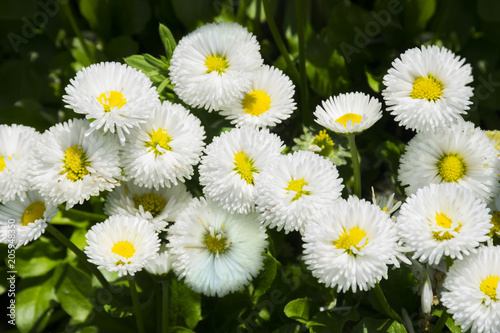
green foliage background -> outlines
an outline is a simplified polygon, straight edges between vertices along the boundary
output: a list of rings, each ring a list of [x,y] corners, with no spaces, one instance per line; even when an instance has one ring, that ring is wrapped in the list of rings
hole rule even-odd
[[[62,104],[63,89],[80,68],[101,61],[124,61],[145,71],[158,88],[163,99],[177,100],[168,81],[168,45],[163,45],[158,26],[162,24],[169,28],[176,41],[202,24],[214,21],[235,21],[245,26],[257,36],[265,63],[279,67],[294,80],[298,109],[291,119],[274,129],[290,148],[303,131],[302,125],[313,125],[312,112],[322,100],[340,93],[359,91],[381,98],[382,79],[394,59],[407,49],[426,44],[443,45],[462,57],[472,65],[475,93],[471,110],[465,118],[488,130],[500,129],[500,2],[493,0],[388,0],[366,1],[322,0],[269,0],[275,22],[295,65],[299,63],[298,33],[303,29],[306,41],[305,58],[306,83],[289,67],[281,54],[271,33],[261,0],[78,0],[5,0],[0,3],[0,123],[30,125],[42,132],[54,124],[78,116]],[[169,324],[174,332],[227,332],[231,331],[280,332],[296,332],[310,330],[314,332],[405,332],[404,328],[385,315],[372,292],[339,295],[317,283],[300,261],[301,242],[299,234],[284,235],[271,230],[272,241],[264,270],[245,290],[220,299],[200,296],[170,276],[163,283],[170,283]],[[77,258],[50,235],[45,236],[16,252],[16,306],[17,329],[22,332],[102,332],[135,332],[127,280],[117,280],[112,291],[104,291]],[[369,200],[372,186],[378,191],[402,192],[395,180],[399,156],[405,144],[414,134],[397,126],[388,113],[375,126],[358,138],[358,146],[362,157],[363,193]],[[416,282],[408,268],[391,271],[389,280],[381,283],[392,307],[399,313],[405,313],[417,332],[433,326],[440,314],[439,309],[430,318],[419,312],[420,300],[411,289]],[[82,250],[89,226],[106,217],[102,215],[103,198],[95,198],[77,209],[88,213],[60,212],[53,223]],[[142,271],[137,276],[148,331],[153,332],[159,313],[159,283]],[[207,142],[230,124],[216,113],[192,110],[201,120],[207,132]],[[0,281],[2,307],[7,301],[8,281],[4,277]],[[319,312],[320,307],[328,309],[333,299],[340,296],[345,307]],[[0,331],[14,331],[4,315],[0,320]],[[351,179],[350,168],[343,166],[339,170],[345,180]],[[189,184],[194,194],[201,194],[195,177]],[[0,268],[3,277],[7,275],[6,259]],[[448,319],[448,330],[460,332]]]

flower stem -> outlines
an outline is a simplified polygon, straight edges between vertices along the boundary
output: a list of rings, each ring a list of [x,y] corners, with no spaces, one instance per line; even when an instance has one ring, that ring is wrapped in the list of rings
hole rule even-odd
[[[161,281],[162,287],[162,333],[168,333],[169,331],[169,281],[167,280],[163,280]]]
[[[355,141],[355,134],[347,134],[347,136],[350,148],[351,153],[352,165],[354,177],[354,194],[359,198],[361,198],[361,181],[360,164],[359,162],[357,149]]]
[[[100,271],[93,264],[89,263],[85,254],[72,242],[63,234],[52,225],[49,223],[46,228],[47,231],[62,243],[76,255],[86,266],[91,272],[98,280],[102,286],[104,288],[109,290],[109,284]]]
[[[59,205],[58,207],[59,209],[70,217],[75,218],[79,220],[85,220],[101,222],[107,219],[108,217],[107,215],[95,213],[88,212],[75,209],[71,209],[67,210],[66,209],[64,205]]]
[[[289,71],[291,77],[294,82],[299,82],[299,78],[300,76],[295,66],[292,62],[290,55],[287,50],[281,37],[273,17],[270,9],[269,0],[263,0],[263,4],[267,22],[274,39],[278,48],[280,52],[287,64]]]
[[[93,57],[78,26],[76,22],[68,1],[64,2],[62,2],[61,5],[63,7],[63,11],[64,11],[76,36],[81,44],[90,64],[94,63],[95,62]]]
[[[432,333],[440,333],[442,330],[449,316],[449,315],[446,310],[443,310],[443,311],[438,321],[434,327],[432,331]]]
[[[404,323],[402,319],[391,307],[388,303],[386,298],[379,284],[380,283],[377,283],[374,289],[378,300],[383,309],[388,316],[401,324],[405,324]]]
[[[139,333],[145,333],[142,315],[139,299],[136,287],[135,281],[133,276],[129,275],[127,275],[129,283],[130,290],[133,304],[135,317],[136,317],[136,321],[137,329]]]
[[[297,28],[299,47],[299,59],[300,81],[302,118],[304,123],[309,123],[310,119],[309,118],[310,114],[308,111],[308,98],[309,100],[307,83],[306,64],[306,47],[305,43],[304,18],[304,11],[303,0],[295,0],[295,5],[297,24]]]

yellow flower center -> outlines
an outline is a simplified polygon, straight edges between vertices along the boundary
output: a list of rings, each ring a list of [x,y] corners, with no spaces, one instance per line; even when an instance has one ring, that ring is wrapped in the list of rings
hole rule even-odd
[[[314,137],[313,144],[321,148],[321,151],[317,153],[322,156],[329,156],[333,150],[334,143],[333,142],[329,135],[327,134],[326,130],[322,130]]]
[[[440,227],[444,229],[450,229],[453,223],[453,221],[448,217],[444,214],[440,213],[437,213],[435,219],[436,224]],[[454,236],[447,231],[444,232],[440,231],[433,231],[433,235],[436,240],[440,241],[452,239]],[[458,225],[455,229],[453,229],[454,232],[458,232],[461,228],[461,224],[459,222]]]
[[[66,173],[66,177],[74,182],[82,179],[85,175],[90,174],[86,167],[90,165],[87,161],[87,158],[83,149],[81,145],[75,145],[67,148],[65,152],[64,161],[63,159],[64,164],[63,171],[60,173],[62,174]]]
[[[141,204],[144,210],[150,212],[153,217],[155,217],[162,212],[166,205],[166,201],[165,198],[155,193],[146,193],[142,195],[134,194],[133,201],[136,209],[138,209]]]
[[[480,285],[480,289],[485,295],[489,296],[492,301],[497,301],[497,289],[498,283],[500,279],[498,276],[488,276],[487,278],[482,281]]]
[[[156,156],[164,154],[167,151],[171,151],[172,149],[169,144],[173,140],[168,134],[166,129],[159,128],[158,130],[154,130],[150,135],[150,140],[145,146],[150,147],[149,151],[153,151]]]
[[[270,109],[271,104],[271,100],[269,95],[263,91],[259,90],[255,90],[247,93],[243,100],[242,105],[245,113],[249,114],[253,116],[258,116],[264,113]]]
[[[426,99],[429,101],[436,101],[441,97],[444,87],[441,81],[429,74],[425,77],[420,77],[416,79],[413,85],[413,89],[410,95],[412,99]]]
[[[21,224],[26,227],[29,223],[33,223],[37,220],[42,219],[46,208],[44,202],[40,201],[37,201],[32,203],[26,208],[21,217]]]
[[[121,241],[116,243],[115,243],[112,249],[112,252],[121,256],[127,259],[128,259],[133,256],[135,252],[135,248],[134,247],[130,242],[126,241]],[[124,263],[120,261],[119,263],[124,264]]]
[[[213,254],[222,254],[226,252],[229,248],[229,245],[226,238],[224,237],[222,233],[214,234],[210,233],[212,234],[207,234],[204,243],[207,249]]]
[[[500,234],[500,211],[495,211],[493,212],[492,213],[491,224],[493,225],[491,228],[491,236],[494,234]]]
[[[234,154],[234,163],[235,167],[233,170],[237,172],[240,175],[241,179],[245,180],[248,184],[254,184],[254,179],[253,174],[258,173],[258,169],[255,168],[253,159],[249,158],[244,151]]]
[[[347,230],[343,227],[343,232],[340,236],[338,240],[333,241],[333,245],[338,249],[342,249],[346,251],[349,255],[354,255],[368,243],[368,240],[366,236],[366,232],[362,230],[362,229],[358,227],[354,227]]]
[[[337,122],[341,124],[347,129],[347,122],[352,121],[352,126],[356,123],[360,123],[362,119],[362,116],[357,114],[351,113],[347,113],[335,120],[335,122]]]
[[[448,154],[441,158],[437,164],[438,172],[442,179],[446,182],[456,182],[464,176],[466,172],[466,165],[462,157],[457,154]]]
[[[97,97],[98,102],[104,107],[105,112],[109,112],[115,108],[119,109],[123,107],[126,103],[126,100],[124,96],[121,92],[113,91],[108,91],[103,93]]]
[[[0,172],[3,172],[6,167],[7,169],[8,170],[7,166],[5,162],[5,158],[4,156],[0,156]],[[12,159],[9,155],[8,158],[9,160],[13,160]]]
[[[207,57],[205,61],[205,65],[207,69],[206,73],[210,73],[214,71],[215,71],[220,75],[225,72],[225,71],[229,66],[229,64],[225,57],[218,55],[211,55]]]
[[[296,193],[294,197],[293,197],[291,201],[293,201],[297,200],[303,195],[310,195],[311,193],[312,192],[303,190],[303,187],[308,185],[308,184],[303,178],[297,180],[293,179],[291,180],[285,190],[287,190],[287,194],[291,191],[297,192]]]

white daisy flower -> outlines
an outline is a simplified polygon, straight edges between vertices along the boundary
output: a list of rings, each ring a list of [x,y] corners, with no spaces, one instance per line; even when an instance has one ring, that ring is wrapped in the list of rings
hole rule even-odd
[[[342,94],[332,97],[327,100],[322,102],[322,106],[318,105],[314,113],[316,122],[324,127],[329,129],[334,132],[344,134],[359,133],[369,128],[378,120],[382,117],[381,107],[381,103],[375,98],[360,92]]]
[[[67,107],[73,109],[76,113],[85,114],[87,119],[92,120],[87,134],[102,127],[104,131],[117,132],[121,143],[125,143],[125,133],[129,135],[129,129],[137,126],[149,118],[152,111],[160,102],[158,94],[150,79],[142,72],[127,65],[114,62],[103,62],[86,67],[79,71],[66,88],[66,93],[63,97],[63,101],[67,103]]]
[[[179,104],[174,104],[168,101],[164,101],[159,108],[155,109],[151,117],[138,128],[132,130],[129,141],[122,147],[121,158],[125,174],[137,185],[150,188],[154,187],[157,191],[162,187],[170,187],[191,178],[194,172],[193,166],[199,163],[204,146],[205,132],[200,120]]]
[[[88,246],[85,246],[85,252],[88,257],[89,262],[96,264],[99,269],[105,269],[111,272],[117,272],[119,276],[128,274],[133,276],[137,271],[142,270],[146,263],[157,258],[160,245],[160,241],[158,235],[149,222],[143,219],[135,217],[120,215],[115,215],[110,217],[103,222],[96,224],[88,231],[86,238]]]
[[[153,275],[165,275],[170,271],[171,267],[171,260],[169,252],[166,243],[161,243],[158,257],[154,259],[147,261],[144,267],[146,271]]]
[[[401,157],[398,178],[403,186],[408,185],[406,189],[407,195],[415,193],[417,189],[433,183],[455,182],[462,186],[472,190],[485,201],[489,201],[499,189],[499,162],[495,148],[493,144],[481,129],[474,128],[474,124],[462,122],[435,132],[419,132],[408,144],[405,152]]]
[[[280,230],[284,229],[286,234],[294,229],[303,233],[306,222],[313,219],[321,211],[334,203],[340,197],[343,186],[336,167],[331,161],[310,151],[297,151],[292,154],[280,156],[257,177],[255,181],[257,211],[261,213],[261,222],[266,226]]]
[[[492,217],[491,220],[492,227],[490,235],[493,236],[493,234],[500,236],[500,193],[498,193],[494,200],[489,204],[490,208]]]
[[[255,200],[255,193],[254,184],[255,176],[274,160],[280,156],[281,151],[285,148],[280,138],[275,134],[270,133],[268,129],[259,129],[248,127],[240,127],[227,132],[223,132],[220,136],[213,139],[212,143],[208,145],[199,167],[200,179],[200,184],[204,186],[203,191],[206,197],[216,202],[224,208],[232,212],[247,213],[254,210]]]
[[[282,122],[283,120],[288,119],[296,108],[296,105],[293,99],[294,93],[294,86],[291,80],[280,70],[274,67],[264,65],[261,69],[257,71],[252,83],[251,89],[241,98],[230,104],[221,108],[221,114],[231,121],[231,123],[237,126],[242,126],[247,125],[259,127],[273,127]]]
[[[410,250],[415,251],[413,258],[423,262],[428,262],[432,265],[437,265],[444,256],[461,259],[464,255],[468,255],[483,242],[489,239],[488,234],[492,225],[490,224],[491,216],[485,203],[476,196],[473,192],[454,183],[447,184],[433,184],[417,190],[416,194],[411,195],[401,207],[397,221],[398,232],[402,240]]]
[[[251,88],[251,80],[263,62],[259,51],[260,47],[255,36],[248,32],[247,28],[241,26],[236,23],[221,22],[204,25],[181,39],[174,51],[170,65],[170,77],[174,85],[174,91],[185,103],[193,107],[202,107],[210,111],[219,109],[242,98]]]
[[[14,125],[0,125],[0,202],[5,202],[13,200],[18,196],[22,201],[26,197],[26,193],[30,188],[28,178],[29,167],[31,163],[31,154],[34,143],[37,141],[40,135],[35,129],[27,126],[12,124]]]
[[[83,119],[75,119],[54,125],[41,136],[34,150],[34,157],[30,180],[35,188],[39,190],[43,196],[57,204],[66,203],[67,210],[77,203],[81,204],[92,196],[98,195],[101,191],[110,190],[119,184],[120,173],[119,146],[118,140],[114,136],[97,131],[88,135],[84,134],[89,130],[89,122]]]
[[[466,85],[473,81],[471,66],[462,59],[446,48],[434,46],[422,47],[408,50],[392,63],[392,67],[384,77],[383,82],[386,87],[382,94],[391,114],[400,125],[416,131],[433,130],[440,127],[446,127],[457,121],[462,119],[461,114],[465,114],[471,103],[470,99],[473,94],[473,89]]]
[[[179,278],[184,278],[184,282],[195,291],[210,296],[222,296],[240,289],[247,285],[263,266],[263,253],[267,245],[265,229],[259,224],[256,214],[232,214],[210,201],[202,199],[194,199],[188,207],[179,216],[176,222],[169,229],[168,244],[172,260],[172,267]]]
[[[447,290],[442,293],[441,301],[451,314],[454,321],[461,326],[463,332],[480,333],[497,333],[500,326],[500,296],[499,292],[500,270],[500,247],[497,246],[485,247],[480,248],[477,253],[469,255],[462,260],[455,261],[451,267],[444,283],[444,286]]]
[[[136,216],[149,221],[153,226],[156,232],[165,231],[169,222],[174,222],[179,214],[187,205],[192,198],[192,196],[187,190],[186,186],[182,183],[168,188],[152,189],[141,187],[129,182],[124,182],[107,195],[104,210],[105,214],[110,215],[119,215]]]
[[[24,201],[16,200],[10,201],[0,206],[0,243],[8,243],[12,244],[17,248],[26,245],[30,242],[39,238],[44,231],[47,225],[57,213],[57,206],[46,201],[38,192],[32,191],[28,191]]]
[[[388,265],[394,264],[399,267],[398,257],[402,255],[398,251],[398,238],[395,226],[389,215],[385,213],[376,206],[362,199],[350,195],[347,201],[341,200],[324,210],[321,219],[313,220],[306,225],[303,237],[304,245],[304,261],[314,276],[328,287],[337,288],[338,293],[351,289],[354,293],[358,290],[369,290],[383,278],[387,278]]]

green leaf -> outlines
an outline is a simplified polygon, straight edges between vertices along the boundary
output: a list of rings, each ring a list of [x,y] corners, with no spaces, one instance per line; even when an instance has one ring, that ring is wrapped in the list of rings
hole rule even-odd
[[[133,67],[142,71],[149,77],[153,76],[158,74],[158,68],[146,60],[145,56],[143,55],[133,55],[124,59],[125,63],[132,67]]]
[[[66,264],[62,269],[62,279],[56,288],[56,294],[61,306],[73,319],[76,323],[83,323],[87,318],[93,309],[93,306],[89,299],[92,297],[95,291],[92,287],[90,277],[83,272],[70,265]]]
[[[54,306],[56,298],[54,291],[54,287],[59,277],[58,273],[51,276],[38,277],[33,279],[22,280],[23,284],[29,284],[29,287],[23,288],[21,283],[19,283],[21,291],[16,296],[16,327],[22,332],[42,332],[47,323]]]
[[[265,256],[263,269],[256,279],[252,283],[255,289],[252,295],[256,301],[260,296],[264,295],[271,286],[276,276],[278,266],[279,262],[274,258],[270,254],[266,253]]]
[[[44,275],[63,262],[65,255],[64,249],[56,247],[52,241],[44,237],[41,237],[29,245],[20,248],[16,250],[15,266],[18,276],[25,278]]]
[[[357,325],[353,327],[352,333],[366,333],[377,332],[398,333],[407,333],[407,332],[403,325],[394,320],[390,319],[363,318]]]
[[[421,0],[419,1],[405,0],[404,6],[405,18],[404,25],[404,29],[411,35],[417,34],[422,31],[426,28],[427,24],[434,14],[436,9],[436,0]]]
[[[57,225],[68,225],[76,227],[76,228],[85,229],[87,230],[89,223],[90,222],[85,220],[81,221],[76,221],[64,215],[68,215],[68,211],[64,211],[58,210],[56,216],[52,219],[51,223]]]
[[[321,312],[312,317],[312,321],[316,324],[309,326],[311,333],[327,333],[342,333],[344,325],[349,321],[358,321],[360,316],[356,308],[357,307],[353,307],[346,313],[327,312],[325,311]]]
[[[159,27],[159,33],[163,44],[165,49],[167,59],[169,62],[171,58],[174,50],[176,46],[176,42],[169,28],[162,24],[160,24]]]
[[[379,93],[380,92],[380,88],[381,82],[374,77],[371,73],[366,70],[365,69],[366,78],[367,76],[367,81],[370,87],[375,93]]]
[[[308,323],[310,316],[310,310],[312,301],[308,298],[300,298],[294,300],[290,302],[285,306],[284,311],[285,315],[290,318],[298,321],[302,323]]]
[[[188,286],[181,282],[174,279],[170,280],[170,298],[169,303],[170,309],[169,309],[171,317],[170,320],[174,320],[174,325],[179,324],[179,318],[183,318],[186,326],[190,329],[193,329],[202,318],[201,311],[201,295],[191,290]]]

